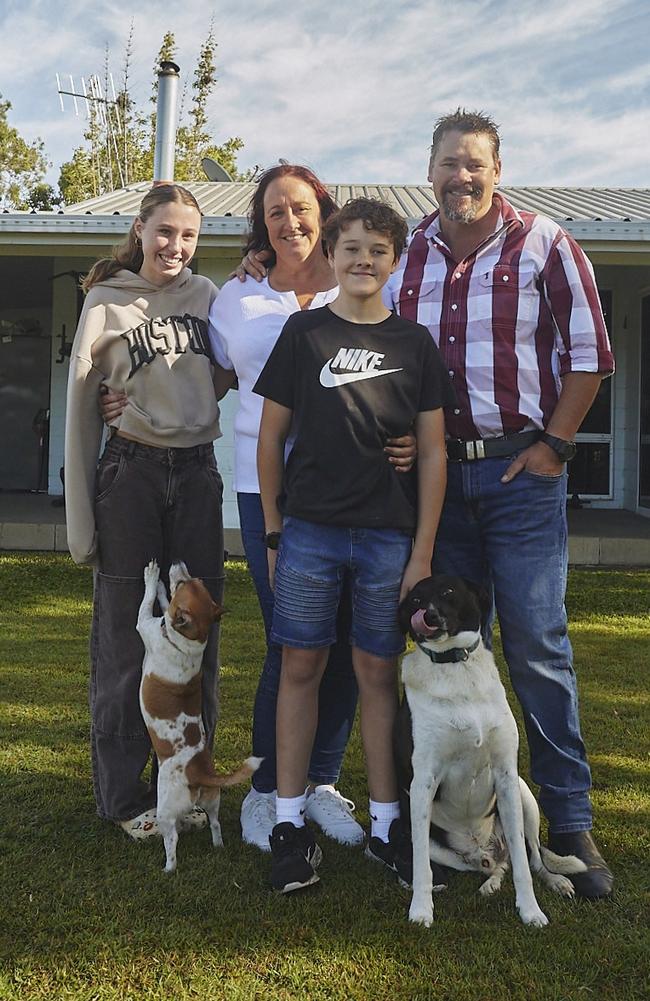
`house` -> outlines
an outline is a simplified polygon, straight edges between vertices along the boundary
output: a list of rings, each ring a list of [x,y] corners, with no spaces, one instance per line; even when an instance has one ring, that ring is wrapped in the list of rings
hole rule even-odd
[[[0,448],[0,491],[39,491],[61,495],[66,384],[70,349],[82,301],[78,277],[125,236],[148,184],[141,183],[71,206],[58,213],[0,213],[0,425],[4,431]],[[617,373],[605,382],[578,436],[579,452],[570,469],[569,491],[576,504],[588,501],[591,507],[627,510],[650,517],[650,189],[552,188],[504,187],[504,194],[517,208],[543,212],[558,221],[581,244],[593,263],[617,362]],[[254,187],[251,182],[188,182],[205,215],[194,267],[220,285],[239,260],[247,227],[246,212]],[[436,207],[431,188],[417,185],[329,185],[337,203],[362,194],[387,200],[413,225]],[[224,524],[233,531],[238,527],[237,510],[232,489],[232,427],[237,395],[231,392],[222,403],[223,438],[216,444],[216,454],[224,480]]]

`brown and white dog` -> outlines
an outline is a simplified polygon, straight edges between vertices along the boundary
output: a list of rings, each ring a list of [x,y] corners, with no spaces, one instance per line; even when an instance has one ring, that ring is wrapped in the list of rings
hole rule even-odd
[[[410,920],[430,927],[433,917],[431,862],[461,870],[478,870],[488,877],[479,889],[484,896],[498,891],[510,861],[516,893],[516,905],[523,923],[541,927],[549,922],[536,901],[530,870],[539,875],[552,890],[567,897],[575,892],[567,874],[584,871],[586,865],[574,856],[561,857],[540,846],[538,805],[526,783],[517,774],[518,731],[492,654],[481,640],[481,594],[470,583],[458,577],[437,575],[418,582],[399,606],[400,625],[416,642],[416,650],[403,658],[402,669],[405,697],[396,722],[395,748],[403,818],[410,812],[413,846],[413,895],[409,915]]]
[[[206,737],[201,711],[201,662],[211,624],[221,616],[221,608],[214,602],[202,581],[191,577],[184,563],[174,563],[170,569],[171,602],[168,601],[157,563],[152,560],[144,570],[145,593],[139,611],[137,628],[145,647],[140,690],[140,706],[159,764],[157,791],[157,821],[164,840],[167,872],[175,871],[179,821],[196,806],[203,808],[209,819],[213,845],[218,847],[223,845],[219,820],[220,788],[243,782],[257,769],[262,759],[250,757],[235,771],[221,776],[215,772]],[[152,616],[156,596],[164,614],[160,619]]]

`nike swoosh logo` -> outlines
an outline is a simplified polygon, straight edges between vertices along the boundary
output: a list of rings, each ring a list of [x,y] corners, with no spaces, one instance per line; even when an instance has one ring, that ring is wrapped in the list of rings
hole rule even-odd
[[[354,382],[362,381],[397,372],[402,371],[402,368],[342,373],[337,374],[332,372],[330,366],[333,359],[329,359],[324,365],[320,373],[319,380],[321,385],[326,388],[331,388]]]

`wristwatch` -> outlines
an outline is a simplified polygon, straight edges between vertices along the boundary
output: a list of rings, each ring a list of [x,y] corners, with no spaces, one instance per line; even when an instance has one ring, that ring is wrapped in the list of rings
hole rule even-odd
[[[281,536],[281,531],[273,531],[265,534],[265,541],[267,549],[274,550],[278,550],[280,542]]]
[[[542,431],[539,441],[542,441],[555,451],[559,459],[563,462],[567,462],[573,459],[576,454],[577,448],[575,442],[566,440],[552,435]]]

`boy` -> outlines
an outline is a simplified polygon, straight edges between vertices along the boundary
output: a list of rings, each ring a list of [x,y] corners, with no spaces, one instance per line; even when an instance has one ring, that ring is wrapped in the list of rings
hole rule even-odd
[[[392,209],[378,201],[363,198],[351,201],[325,223],[324,236],[340,294],[329,306],[293,315],[287,322],[254,389],[265,398],[258,448],[258,467],[269,560],[269,576],[276,595],[272,638],[284,648],[277,711],[277,821],[271,837],[273,887],[285,893],[315,883],[322,854],[304,820],[307,766],[317,724],[318,688],[334,636],[336,614],[343,576],[350,574],[353,599],[352,648],[361,706],[361,729],[367,768],[372,826],[367,853],[398,872],[400,863],[399,809],[392,753],[392,727],[397,705],[397,656],[405,647],[396,621],[399,598],[430,572],[431,556],[446,483],[446,461],[442,407],[454,402],[449,378],[427,329],[393,315],[382,303],[381,289],[399,262],[408,227]],[[380,459],[387,437],[402,434],[414,425],[418,446],[417,472],[404,476]],[[284,448],[292,423],[296,438],[284,469]]]

